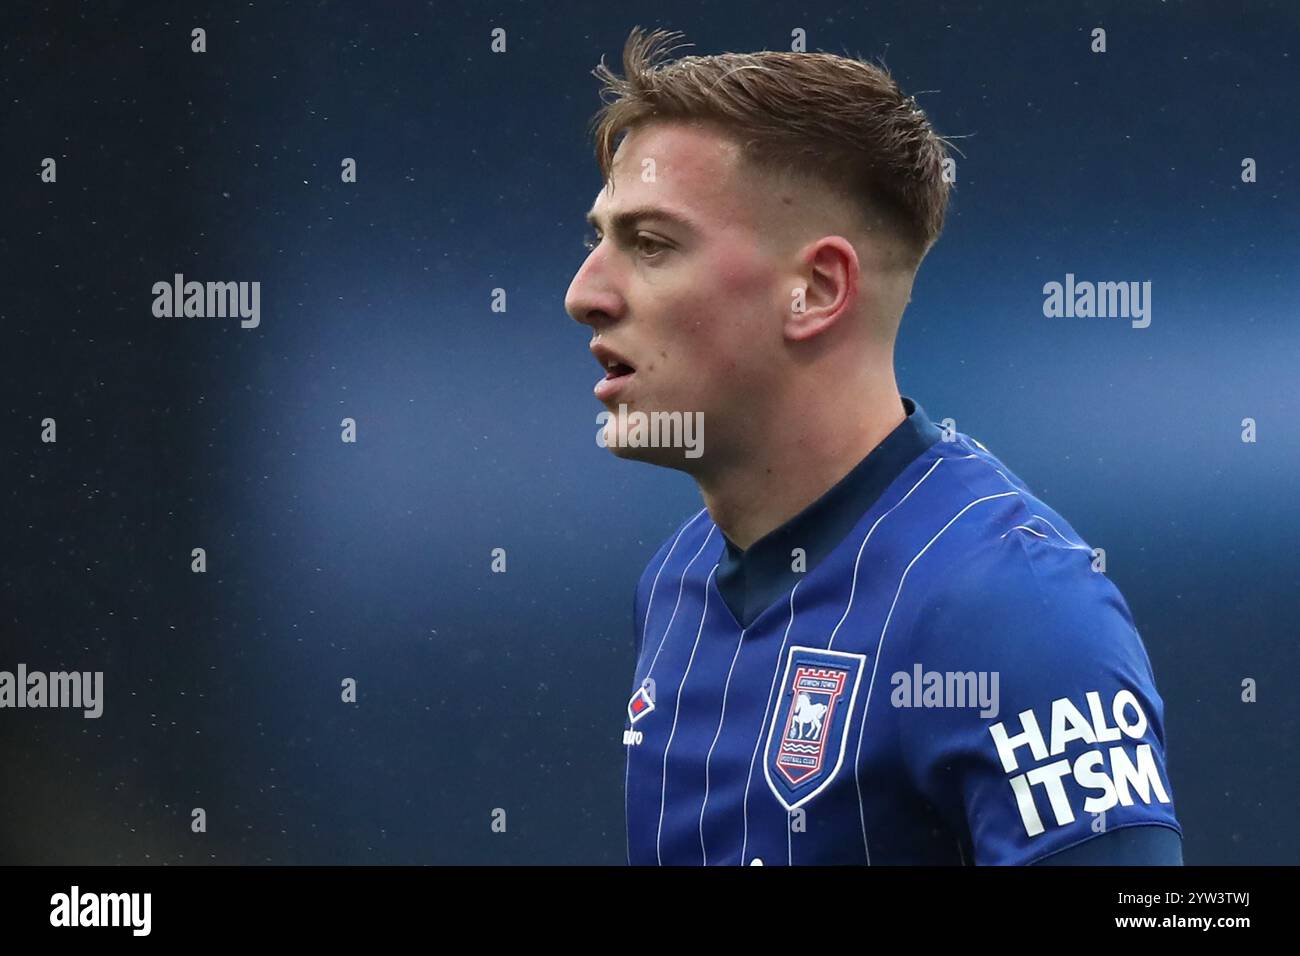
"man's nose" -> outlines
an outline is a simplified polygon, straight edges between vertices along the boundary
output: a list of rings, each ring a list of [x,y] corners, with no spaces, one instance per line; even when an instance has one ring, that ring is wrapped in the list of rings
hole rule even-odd
[[[608,272],[602,268],[600,250],[596,249],[589,255],[573,278],[565,297],[565,308],[569,315],[576,321],[582,324],[596,327],[614,320],[619,315],[622,308],[622,299],[616,290]]]

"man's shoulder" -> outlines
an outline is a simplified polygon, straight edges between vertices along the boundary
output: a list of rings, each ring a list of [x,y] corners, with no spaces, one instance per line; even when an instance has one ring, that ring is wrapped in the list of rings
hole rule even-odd
[[[913,667],[934,681],[939,696],[967,686],[979,687],[980,711],[966,703],[898,710],[899,735],[907,768],[917,786],[959,826],[967,826],[980,863],[1028,863],[1065,851],[1058,863],[1085,862],[1093,857],[1070,850],[1095,836],[1098,823],[1108,831],[1166,828],[1179,832],[1165,760],[1164,709],[1147,653],[1125,601],[1093,551],[1068,523],[997,461],[961,451],[951,472],[953,498],[995,506],[966,513],[977,518],[932,554],[899,621],[900,639],[886,650],[899,673]],[[1177,858],[1176,841],[1162,848],[1145,847],[1142,859],[1153,862]],[[1107,862],[1124,862],[1124,840],[1106,836]],[[1165,835],[1141,835],[1146,844]]]
[[[973,441],[971,447],[952,454],[953,499],[977,503],[961,531],[938,543],[913,600],[919,630],[962,633],[969,642],[989,641],[1013,650],[1014,642],[1048,630],[1080,652],[1120,642],[1128,646],[1135,630],[1128,606],[1114,583],[1107,577],[1103,558],[1057,511],[1028,489],[1024,482],[996,457]]]
[[[963,434],[936,453],[935,474],[944,488],[940,494],[947,507],[934,519],[943,524],[934,538],[932,564],[941,564],[954,583],[976,577],[979,585],[1000,575],[1059,562],[1070,569],[1081,570],[1091,565],[1093,550],[1067,519],[1031,490],[1019,475],[977,441]]]
[[[938,671],[983,671],[999,673],[1004,699],[1017,710],[1040,706],[1061,697],[1079,697],[1093,690],[1110,699],[1121,690],[1136,691],[1143,700],[1157,697],[1149,655],[1129,609],[1117,587],[1093,563],[1089,555],[1030,534],[1011,533],[981,544],[944,580],[934,582],[915,609],[906,650]]]

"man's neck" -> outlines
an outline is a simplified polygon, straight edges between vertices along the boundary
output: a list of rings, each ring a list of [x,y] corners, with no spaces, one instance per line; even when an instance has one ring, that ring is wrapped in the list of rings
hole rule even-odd
[[[800,513],[832,488],[907,418],[897,388],[892,379],[849,407],[844,404],[841,419],[828,415],[795,416],[764,430],[762,446],[735,467],[696,478],[713,523],[742,551]]]

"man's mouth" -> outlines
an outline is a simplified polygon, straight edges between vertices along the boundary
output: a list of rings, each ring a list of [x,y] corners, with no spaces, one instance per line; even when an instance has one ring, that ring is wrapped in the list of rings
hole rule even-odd
[[[625,360],[624,356],[616,352],[603,342],[595,341],[590,347],[594,356],[605,370],[605,376],[596,383],[594,393],[597,399],[603,402],[613,398],[615,394],[623,390],[635,374],[635,367]]]
[[[610,362],[606,368],[606,380],[614,379],[624,377],[633,374],[635,370],[631,366],[621,362]]]
[[[595,396],[599,401],[608,402],[625,389],[635,374],[635,368],[625,363],[613,360],[606,368],[606,374],[604,378],[598,380],[593,391]]]

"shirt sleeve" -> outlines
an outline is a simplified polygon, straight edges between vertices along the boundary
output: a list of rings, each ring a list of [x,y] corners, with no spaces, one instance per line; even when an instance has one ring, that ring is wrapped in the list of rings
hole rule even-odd
[[[1038,860],[1035,865],[1049,866],[1183,866],[1181,837],[1174,829],[1160,825],[1134,825],[1114,830]]]
[[[1092,570],[1090,551],[1014,531],[978,548],[952,572],[932,582],[916,610],[907,664],[931,689],[930,704],[899,711],[899,730],[904,764],[913,784],[970,847],[976,864],[1028,864],[1121,828],[1159,824],[1181,833],[1166,765],[1163,702],[1156,690],[1150,662],[1121,594],[1103,573]]]

